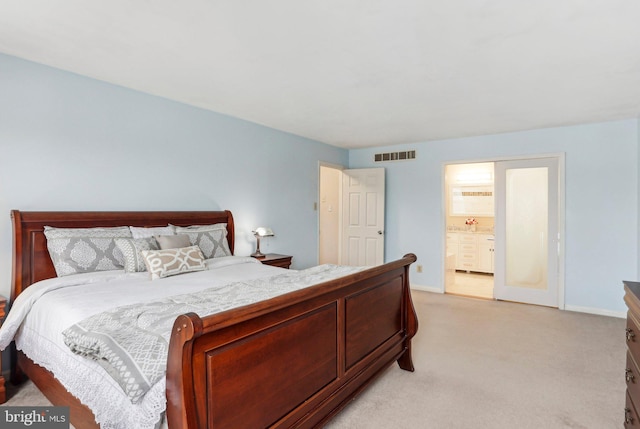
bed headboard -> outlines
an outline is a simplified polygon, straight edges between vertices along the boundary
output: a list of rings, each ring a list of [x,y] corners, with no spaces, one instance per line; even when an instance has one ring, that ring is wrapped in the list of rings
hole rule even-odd
[[[44,279],[56,277],[56,273],[48,252],[44,230],[45,225],[64,228],[110,227],[117,226],[165,226],[170,223],[178,226],[201,225],[220,223],[227,223],[229,249],[234,253],[234,223],[231,211],[183,211],[161,212],[22,212],[18,210],[11,210],[13,229],[13,264],[11,302],[15,299],[24,289],[36,282]]]

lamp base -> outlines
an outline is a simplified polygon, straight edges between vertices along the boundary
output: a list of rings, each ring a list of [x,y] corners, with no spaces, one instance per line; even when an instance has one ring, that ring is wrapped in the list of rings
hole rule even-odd
[[[256,241],[257,241],[256,246],[256,251],[250,255],[251,257],[258,258],[264,258],[265,256],[260,250],[260,236],[256,234],[255,233]]]

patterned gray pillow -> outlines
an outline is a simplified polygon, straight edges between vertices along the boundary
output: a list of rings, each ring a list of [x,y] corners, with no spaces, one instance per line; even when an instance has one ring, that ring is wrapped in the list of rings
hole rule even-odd
[[[146,265],[140,251],[147,250],[158,250],[159,248],[158,244],[153,236],[148,238],[131,239],[129,238],[116,238],[115,243],[122,253],[124,258],[124,268],[126,272],[141,272],[146,271]]]
[[[232,256],[227,239],[227,223],[216,224],[203,226],[175,227],[176,234],[185,234],[189,236],[190,244],[199,246],[205,258],[209,259],[217,257]]]
[[[74,274],[89,272],[115,270],[124,269],[124,259],[122,253],[115,244],[115,238],[130,238],[131,234],[128,227],[100,228],[59,228],[44,226],[44,233],[47,239],[47,247],[58,277]]]

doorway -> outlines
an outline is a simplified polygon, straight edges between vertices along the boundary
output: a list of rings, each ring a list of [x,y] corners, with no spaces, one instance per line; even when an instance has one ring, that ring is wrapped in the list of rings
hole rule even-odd
[[[479,162],[477,163],[451,164],[445,166],[445,215],[446,241],[445,264],[445,292],[453,294],[489,299],[494,299],[494,227],[495,223],[494,194],[494,162]]]
[[[318,213],[318,264],[328,263],[355,266],[374,266],[384,263],[385,205],[385,168],[344,169],[343,167],[320,162],[319,167],[319,208],[316,202]]]
[[[446,235],[444,292],[482,298],[504,300],[563,308],[563,233],[563,188],[564,154],[538,157],[472,162],[445,165],[445,221]]]
[[[321,163],[319,177],[319,196],[318,219],[318,264],[340,264],[340,238],[341,212],[340,208],[341,204],[342,168],[340,167]]]

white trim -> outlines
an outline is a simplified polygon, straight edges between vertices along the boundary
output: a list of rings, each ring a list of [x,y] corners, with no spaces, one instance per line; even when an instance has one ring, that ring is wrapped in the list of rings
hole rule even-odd
[[[591,314],[605,316],[620,318],[627,319],[627,311],[615,311],[603,309],[587,307],[568,305],[566,305],[564,310],[569,311],[578,312]]]
[[[589,314],[626,319],[627,317],[627,311],[614,311],[605,309],[586,307],[578,306],[566,305],[564,310],[560,311],[568,311]],[[444,294],[445,292],[441,289],[436,287],[413,284],[410,285],[411,290],[421,291],[435,293]]]
[[[441,231],[445,232],[441,236],[441,243],[442,257],[440,262],[441,266],[442,279],[441,288],[437,291],[440,293],[446,293],[447,275],[446,265],[447,249],[447,213],[446,209],[447,199],[447,180],[446,173],[448,162],[441,162],[441,170],[440,177],[442,178],[441,187],[441,211],[440,215],[441,223]]]
[[[478,158],[458,160],[452,160],[442,161],[442,165],[461,164],[475,163],[494,162],[504,161],[519,160],[536,159],[545,158],[553,158],[562,156],[564,157],[565,152],[552,152],[550,153],[531,154],[525,155],[519,155],[511,156],[507,155],[483,158]]]
[[[565,243],[566,239],[565,232],[566,201],[565,174],[565,152],[555,154],[558,161],[558,234],[559,245],[558,248],[558,276],[557,280],[558,284],[558,308],[561,310],[567,310],[565,298],[566,294],[565,285]]]
[[[443,294],[445,292],[441,288],[429,286],[419,285],[415,284],[411,284],[409,289],[415,290],[428,292],[437,293]]]

